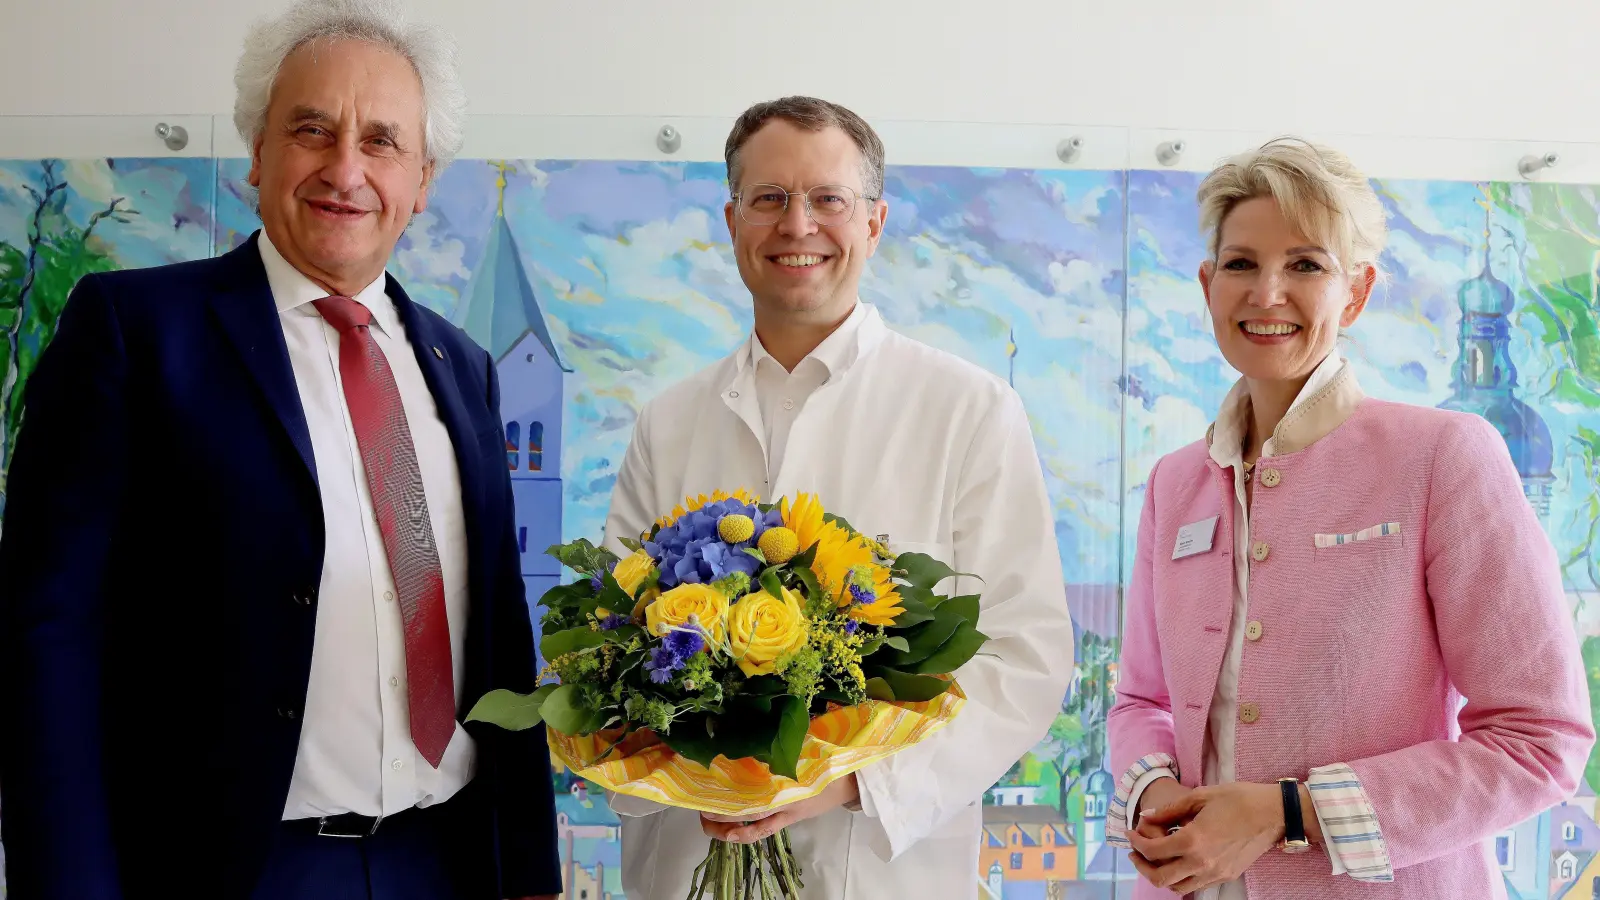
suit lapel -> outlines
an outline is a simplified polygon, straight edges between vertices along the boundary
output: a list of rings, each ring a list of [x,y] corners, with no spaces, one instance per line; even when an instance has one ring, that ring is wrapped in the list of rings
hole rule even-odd
[[[257,245],[258,235],[253,235],[248,242],[224,257],[229,264],[219,290],[211,295],[211,305],[222,329],[230,338],[270,409],[280,423],[314,484],[317,477],[310,436],[291,365],[279,315]]]
[[[450,355],[450,343],[436,333],[432,322],[422,314],[397,281],[390,275],[386,282],[386,291],[393,300],[402,321],[413,352],[451,439],[457,461],[462,493],[463,510],[468,526],[469,546],[476,547],[478,543],[474,528],[479,518],[485,482],[477,447],[477,436],[459,390]]]

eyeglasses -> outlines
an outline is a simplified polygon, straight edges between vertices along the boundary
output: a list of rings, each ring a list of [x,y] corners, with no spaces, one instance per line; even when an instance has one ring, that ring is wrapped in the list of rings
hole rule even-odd
[[[753,184],[732,195],[741,219],[752,225],[762,226],[777,224],[786,213],[790,196],[804,196],[807,216],[821,226],[837,226],[851,222],[858,198],[870,202],[878,200],[876,196],[860,195],[851,187],[840,185],[819,185],[802,192],[790,192],[779,186],[767,184]]]

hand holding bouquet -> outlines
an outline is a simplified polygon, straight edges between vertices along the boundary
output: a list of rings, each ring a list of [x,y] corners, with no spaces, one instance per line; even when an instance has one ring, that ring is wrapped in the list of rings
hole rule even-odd
[[[956,572],[922,553],[894,555],[804,494],[768,506],[741,492],[693,498],[656,522],[624,559],[583,539],[548,551],[583,578],[545,593],[541,648],[552,682],[525,696],[498,689],[485,696],[467,717],[514,730],[545,722],[553,753],[578,774],[616,792],[715,815],[753,817],[818,794],[830,783],[924,738],[951,720],[965,699],[949,675],[973,656],[987,639],[977,628],[980,597],[936,595],[933,588]],[[797,897],[801,874],[782,832],[752,846],[715,842],[689,894],[727,900]]]

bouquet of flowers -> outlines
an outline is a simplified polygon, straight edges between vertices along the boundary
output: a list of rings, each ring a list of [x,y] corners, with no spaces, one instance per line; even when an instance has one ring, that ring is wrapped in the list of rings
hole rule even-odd
[[[622,541],[634,553],[624,559],[583,539],[548,550],[582,578],[545,593],[541,651],[547,663],[539,688],[527,696],[499,689],[484,696],[467,718],[517,730],[545,722],[553,754],[577,774],[612,791],[714,815],[752,817],[819,794],[828,784],[924,738],[950,721],[965,700],[951,675],[988,640],[978,629],[979,595],[941,596],[933,588],[956,572],[926,554],[895,554],[832,514],[811,494],[766,505],[744,492],[688,498],[637,541]],[[801,875],[784,832],[751,846],[716,842],[696,873],[690,898],[797,898]]]

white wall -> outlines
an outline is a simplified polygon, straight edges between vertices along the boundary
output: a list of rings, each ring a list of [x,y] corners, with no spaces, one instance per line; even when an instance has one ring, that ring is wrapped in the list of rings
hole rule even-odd
[[[1600,142],[1600,81],[1593,48],[1600,37],[1600,4],[1590,0],[844,0],[809,0],[801,5],[752,0],[410,0],[417,16],[448,25],[459,41],[474,114],[730,118],[750,102],[793,92],[812,93],[845,103],[874,120],[1094,125],[1231,132],[1483,139],[1541,142]],[[249,20],[287,5],[278,0],[0,0],[0,116],[227,114],[231,107],[233,62]],[[24,120],[0,118],[0,129],[21,129]]]

